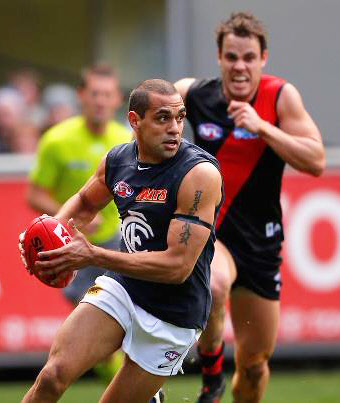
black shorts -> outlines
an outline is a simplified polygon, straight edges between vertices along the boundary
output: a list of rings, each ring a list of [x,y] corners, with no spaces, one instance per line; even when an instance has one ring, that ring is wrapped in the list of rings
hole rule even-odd
[[[243,287],[248,289],[260,296],[272,300],[279,300],[280,296],[280,291],[282,284],[279,268],[282,261],[280,254],[280,248],[274,251],[258,253],[247,253],[242,251],[233,245],[223,242],[232,256],[236,266],[237,274],[236,279],[232,286],[232,290],[238,287]]]

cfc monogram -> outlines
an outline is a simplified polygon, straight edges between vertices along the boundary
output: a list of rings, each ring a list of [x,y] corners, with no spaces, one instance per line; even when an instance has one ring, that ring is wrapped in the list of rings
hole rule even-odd
[[[128,211],[129,215],[122,220],[121,227],[121,231],[124,242],[129,253],[131,253],[143,251],[147,251],[147,249],[142,250],[142,241],[148,239],[153,238],[154,234],[152,228],[147,222],[145,216],[141,213],[129,210]]]

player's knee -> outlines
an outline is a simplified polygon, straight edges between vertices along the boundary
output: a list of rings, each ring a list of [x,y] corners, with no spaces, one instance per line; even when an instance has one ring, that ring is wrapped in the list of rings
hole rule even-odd
[[[251,385],[255,388],[263,379],[268,377],[269,373],[268,361],[270,356],[269,354],[263,354],[255,360],[254,359],[244,360],[244,362],[239,362],[238,365],[239,370],[242,371],[243,375],[249,383]]]
[[[228,298],[231,286],[229,277],[227,273],[223,274],[220,274],[214,278],[213,277],[210,285],[212,296],[213,304],[217,306],[223,305],[223,307],[227,298]]]
[[[250,384],[255,386],[259,384],[263,378],[267,377],[269,372],[268,364],[267,361],[263,361],[263,362],[252,365],[245,368],[245,375],[248,380]]]
[[[57,365],[48,365],[43,368],[38,377],[36,383],[36,389],[44,395],[55,396],[61,396],[66,389],[68,385],[66,381],[66,377],[63,375],[63,371],[61,366]]]

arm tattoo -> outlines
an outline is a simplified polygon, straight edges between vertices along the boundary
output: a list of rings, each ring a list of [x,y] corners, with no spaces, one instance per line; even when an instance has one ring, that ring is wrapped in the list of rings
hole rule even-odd
[[[191,236],[190,229],[190,225],[189,223],[185,223],[182,227],[183,232],[180,235],[180,239],[179,243],[185,243],[186,247],[190,236]]]
[[[188,245],[188,241],[191,235],[190,229],[190,225],[189,223],[185,223],[182,227],[182,231],[184,231],[180,233],[180,238],[179,243],[183,243],[187,246]],[[198,204],[199,204],[202,193],[202,191],[196,191],[195,194],[193,204],[191,208],[189,210],[189,215],[194,215],[198,208]]]
[[[198,208],[197,208],[200,201],[201,196],[203,192],[199,190],[197,191],[195,191],[194,202],[193,200],[193,205],[189,210],[189,215],[194,215]]]

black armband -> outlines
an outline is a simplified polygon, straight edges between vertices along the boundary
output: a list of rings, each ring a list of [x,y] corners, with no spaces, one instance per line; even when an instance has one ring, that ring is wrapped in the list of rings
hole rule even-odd
[[[172,218],[175,219],[185,222],[191,223],[203,226],[207,228],[211,231],[214,231],[214,226],[206,222],[199,219],[199,217],[189,215],[181,214],[173,214]]]

